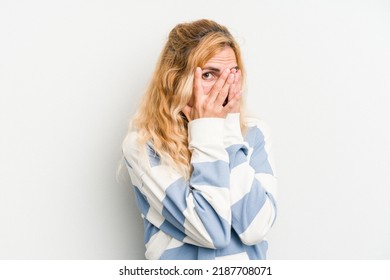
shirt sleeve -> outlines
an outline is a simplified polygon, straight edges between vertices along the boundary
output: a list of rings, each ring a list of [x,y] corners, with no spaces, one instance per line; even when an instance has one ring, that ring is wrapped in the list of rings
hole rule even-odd
[[[229,114],[225,121],[224,143],[229,156],[230,180],[230,191],[232,215],[232,226],[237,233],[244,244],[251,245],[256,244],[263,240],[266,234],[272,226],[276,218],[277,209],[276,206],[276,179],[272,162],[269,130],[265,123],[252,118],[248,123],[245,139],[243,138],[240,127],[240,114]]]
[[[140,194],[139,207],[145,219],[164,232],[183,242],[209,248],[224,248],[229,244],[231,227],[231,214],[229,184],[229,175],[230,171],[228,154],[224,146],[223,134],[224,128],[224,118],[202,118],[190,122],[188,127],[189,137],[189,147],[192,153],[191,164],[193,169],[191,177],[187,181],[174,170],[170,165],[163,162],[149,145],[147,160],[142,160],[141,149],[137,143],[137,132],[129,133],[125,139],[123,146],[123,151],[133,184]]]

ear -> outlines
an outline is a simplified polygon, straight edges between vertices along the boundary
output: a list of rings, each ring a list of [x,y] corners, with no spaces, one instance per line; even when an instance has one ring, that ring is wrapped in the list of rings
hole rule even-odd
[[[189,106],[192,108],[194,104],[194,97],[195,99],[194,94],[192,94],[187,104]]]
[[[183,109],[182,111],[186,117],[188,121],[191,121],[191,117],[190,117],[191,115],[192,107],[188,105],[186,105]]]

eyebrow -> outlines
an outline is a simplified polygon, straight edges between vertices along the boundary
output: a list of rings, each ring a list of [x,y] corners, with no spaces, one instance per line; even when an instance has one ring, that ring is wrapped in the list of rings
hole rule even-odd
[[[211,66],[207,67],[201,69],[203,70],[209,70],[219,73],[221,72],[221,69],[214,67]],[[234,69],[239,70],[239,67],[237,66],[230,68],[230,70]]]

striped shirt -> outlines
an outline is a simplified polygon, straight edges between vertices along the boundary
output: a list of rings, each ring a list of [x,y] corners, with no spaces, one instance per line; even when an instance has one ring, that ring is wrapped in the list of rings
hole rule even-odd
[[[246,119],[247,130],[243,138],[240,127],[239,113],[229,115],[225,118],[199,118],[188,123],[189,148],[192,153],[191,162],[193,169],[190,179],[186,180],[170,166],[163,164],[152,145],[147,144],[148,161],[140,161],[143,147],[138,144],[136,131],[129,131],[123,143],[123,150],[128,171],[134,188],[137,205],[144,221],[144,239],[147,259],[265,259],[268,246],[265,236],[275,221],[276,215],[276,180],[270,154],[270,141],[265,123],[256,119]]]

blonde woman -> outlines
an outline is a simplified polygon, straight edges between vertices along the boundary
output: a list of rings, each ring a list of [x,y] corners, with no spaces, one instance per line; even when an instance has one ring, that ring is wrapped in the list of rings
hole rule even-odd
[[[129,131],[123,143],[123,151],[128,171],[135,190],[137,205],[144,220],[144,237],[147,259],[265,259],[268,246],[265,236],[273,224],[276,217],[275,190],[276,182],[269,154],[270,145],[266,130],[260,121],[243,117],[241,113],[241,97],[244,78],[244,68],[238,44],[226,28],[210,20],[199,20],[194,22],[179,24],[171,31],[139,110],[131,122]]]

